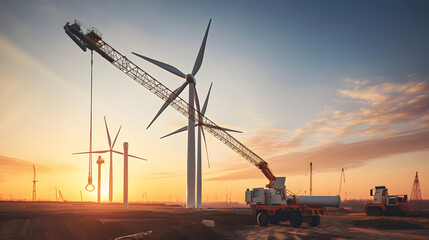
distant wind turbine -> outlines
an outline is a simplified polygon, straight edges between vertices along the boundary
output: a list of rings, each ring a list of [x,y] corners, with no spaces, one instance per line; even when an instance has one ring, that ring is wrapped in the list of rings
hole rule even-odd
[[[104,115],[104,120],[106,129],[109,146],[109,150],[102,150],[89,152],[85,152],[73,153],[74,154],[80,154],[101,153],[105,153],[109,152],[110,154],[110,158],[109,177],[109,203],[113,202],[113,153],[124,155],[124,153],[117,151],[113,150],[114,147],[122,126],[121,125],[112,144],[111,139],[107,123],[105,116]],[[128,154],[129,155],[127,156],[147,161],[146,160],[146,159],[132,155]]]

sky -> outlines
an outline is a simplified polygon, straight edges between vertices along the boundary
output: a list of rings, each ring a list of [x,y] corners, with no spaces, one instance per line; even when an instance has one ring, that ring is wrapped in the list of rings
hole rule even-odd
[[[423,199],[429,198],[429,27],[429,4],[425,1],[72,1],[0,1],[0,199],[32,199],[32,164],[37,168],[37,199],[54,200],[56,187],[68,201],[80,201],[80,190],[85,201],[96,201],[96,192],[85,192],[88,175],[88,156],[71,154],[89,150],[90,53],[81,50],[64,32],[63,25],[77,18],[85,27],[95,27],[102,33],[103,40],[173,91],[183,83],[182,79],[131,54],[135,52],[170,64],[184,72],[191,72],[208,23],[212,19],[202,66],[196,76],[198,93],[202,102],[212,82],[213,85],[206,116],[219,125],[244,132],[231,134],[266,161],[275,175],[287,177],[286,187],[297,194],[309,194],[308,164],[313,161],[313,195],[338,195],[341,169],[345,168],[345,180],[340,194],[343,199],[370,199],[369,189],[379,185],[387,186],[391,194],[411,194],[415,174],[418,170]],[[162,100],[124,74],[99,55],[94,53],[93,128],[93,150],[105,150],[108,146],[103,117],[106,116],[111,136],[122,126],[115,149],[121,152],[123,142],[129,142],[129,153],[149,160],[129,159],[129,201],[140,201],[145,192],[149,201],[169,201],[184,200],[186,192],[186,133],[163,139],[159,138],[185,125],[188,120],[170,106],[147,131],[147,126],[163,104]],[[267,180],[259,170],[215,138],[207,135],[210,169],[203,157],[203,200],[224,201],[226,191],[231,191],[232,201],[244,202],[244,191],[249,188],[266,186]],[[114,154],[114,201],[122,201],[123,173],[123,158]],[[106,162],[102,166],[101,201],[107,201],[109,156],[102,155]],[[94,185],[98,176],[95,159],[92,164]],[[188,99],[186,89],[180,96]]]

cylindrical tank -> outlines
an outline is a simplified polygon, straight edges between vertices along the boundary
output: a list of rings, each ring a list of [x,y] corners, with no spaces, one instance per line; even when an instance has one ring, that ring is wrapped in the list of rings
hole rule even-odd
[[[304,204],[312,206],[316,206],[333,207],[339,207],[340,203],[340,196],[336,195],[338,196],[296,196],[297,199],[299,199],[299,204]]]

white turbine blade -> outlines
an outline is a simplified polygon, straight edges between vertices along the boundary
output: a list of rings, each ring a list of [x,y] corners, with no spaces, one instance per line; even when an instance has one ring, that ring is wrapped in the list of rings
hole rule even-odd
[[[110,135],[109,132],[106,119],[104,115],[104,117],[105,125],[108,139],[109,147],[112,148]]]
[[[186,76],[186,74],[185,74],[176,68],[168,64],[152,59],[136,53],[132,52],[133,54],[142,58],[164,69],[180,77],[185,78]]]
[[[109,150],[101,150],[99,151],[85,152],[72,153],[72,155],[81,154],[97,153],[105,153],[111,151]]]
[[[201,112],[204,116],[207,108],[207,107],[210,94],[212,86],[213,83],[211,83],[209,90],[204,103],[204,104]]]
[[[195,76],[200,68],[201,67],[204,55],[205,48],[208,34],[211,22],[211,18],[208,25],[208,26],[206,30],[205,35],[196,60],[192,71],[192,75]]]
[[[226,128],[213,125],[205,124],[203,125],[211,128],[220,129],[221,129],[225,131],[235,132],[240,133],[244,133],[241,131],[235,130]]]
[[[167,100],[163,105],[152,121],[150,123],[146,129],[148,129],[152,124],[158,117],[167,107],[178,95],[182,92],[187,85],[188,83],[186,82],[183,84],[172,93]]]
[[[160,138],[161,139],[175,134],[188,130],[188,126],[185,126],[175,131]]]
[[[200,125],[200,122],[202,125],[202,115],[204,115],[199,113],[201,113],[198,95],[197,92],[195,84],[194,87],[194,99],[196,106],[198,112],[200,112],[196,114],[198,114],[198,123],[194,126]]]
[[[202,127],[200,127],[200,129],[202,133],[203,138],[205,146],[207,159],[208,167],[209,169],[210,167],[209,157],[208,150],[206,140],[204,131]]]
[[[146,161],[148,160],[146,159],[132,155],[128,154],[130,155],[127,156],[135,158]]]
[[[131,157],[143,160],[147,161],[147,159],[146,159],[132,155],[128,154],[129,157]],[[117,151],[114,150],[112,151],[118,154],[124,155],[124,153]]]
[[[197,111],[200,112],[200,107],[199,100],[195,84],[194,87],[194,101],[196,105]]]
[[[118,136],[122,127],[122,125],[121,125],[114,140],[111,148],[113,149]]]

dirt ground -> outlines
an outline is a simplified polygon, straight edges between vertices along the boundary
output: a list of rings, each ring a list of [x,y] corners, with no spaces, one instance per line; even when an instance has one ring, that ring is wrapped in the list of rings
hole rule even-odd
[[[328,212],[328,215],[322,217],[321,225],[317,227],[311,227],[305,223],[299,228],[292,228],[288,222],[282,222],[276,226],[261,227],[256,224],[255,220],[250,214],[249,209],[215,209],[191,210],[176,206],[172,206],[149,204],[130,204],[128,210],[123,210],[120,204],[73,203],[25,202],[0,202],[0,239],[56,239],[113,239],[132,234],[139,234],[139,237],[126,239],[411,239],[429,239],[429,218],[417,217],[368,217],[363,213],[336,213]],[[208,227],[202,224],[203,219],[215,221],[215,227]]]

